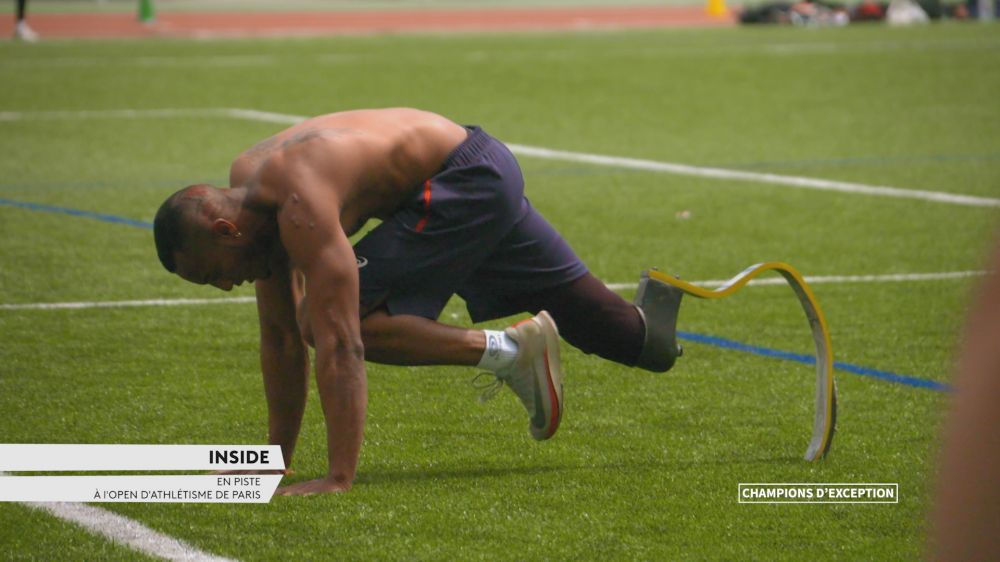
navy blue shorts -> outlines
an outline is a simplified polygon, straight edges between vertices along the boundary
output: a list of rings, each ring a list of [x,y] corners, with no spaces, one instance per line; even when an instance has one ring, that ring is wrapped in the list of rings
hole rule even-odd
[[[359,263],[361,310],[363,315],[385,304],[390,315],[407,314],[436,320],[453,294],[463,297],[474,323],[522,312],[514,298],[572,282],[587,273],[587,268],[553,227],[524,198],[524,180],[516,159],[504,145],[477,127],[467,127],[470,136],[449,155],[441,171],[429,180],[389,218],[366,235],[353,247]]]

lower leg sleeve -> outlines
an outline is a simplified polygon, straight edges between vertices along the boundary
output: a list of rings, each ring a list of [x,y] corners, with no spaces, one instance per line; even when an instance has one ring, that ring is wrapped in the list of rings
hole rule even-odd
[[[639,313],[634,306],[608,288],[592,274],[588,273],[579,279],[568,284],[539,292],[521,296],[516,299],[523,308],[533,313],[546,309],[555,321],[563,339],[588,354],[595,354],[603,358],[629,366],[634,366],[641,352],[645,335],[645,328]]]

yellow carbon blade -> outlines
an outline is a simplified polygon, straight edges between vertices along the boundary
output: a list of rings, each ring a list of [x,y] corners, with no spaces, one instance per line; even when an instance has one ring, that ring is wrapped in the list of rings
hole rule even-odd
[[[746,285],[754,278],[764,272],[775,271],[783,276],[796,294],[809,322],[816,350],[816,389],[815,412],[812,438],[805,456],[806,460],[815,461],[825,456],[831,445],[836,423],[836,387],[834,377],[832,346],[825,317],[813,293],[802,276],[794,267],[782,262],[765,262],[750,266],[713,291],[706,289],[654,270],[648,272],[650,277],[678,288],[687,294],[704,299],[718,299],[732,295]]]

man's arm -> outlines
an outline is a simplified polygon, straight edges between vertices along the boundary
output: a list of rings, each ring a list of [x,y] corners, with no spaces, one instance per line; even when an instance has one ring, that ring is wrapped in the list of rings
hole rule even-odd
[[[290,467],[300,428],[307,396],[309,361],[308,350],[302,339],[296,317],[297,292],[293,283],[291,267],[282,267],[275,270],[270,278],[255,281],[260,329],[260,359],[268,411],[268,426],[269,444],[280,444],[287,473]],[[259,165],[242,153],[232,162],[230,170],[230,185],[235,187],[244,185],[252,180]]]
[[[268,410],[269,444],[280,444],[286,468],[290,468],[297,439],[300,430],[308,389],[309,356],[306,346],[301,337],[295,314],[295,297],[290,269],[285,268],[274,272],[270,278],[256,281],[257,304],[260,326],[260,359]]]
[[[367,384],[360,327],[358,272],[353,250],[339,222],[339,207],[329,189],[313,187],[308,170],[291,176],[291,194],[279,210],[278,220],[282,242],[295,266],[302,270],[306,279],[306,308],[316,351],[316,381],[326,422],[329,468],[326,478],[297,484],[280,489],[279,493],[285,495],[310,494],[349,490],[353,482],[361,450],[367,402]]]

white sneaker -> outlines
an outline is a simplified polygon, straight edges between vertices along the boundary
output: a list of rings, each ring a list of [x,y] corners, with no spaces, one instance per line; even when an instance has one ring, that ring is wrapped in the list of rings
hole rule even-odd
[[[538,315],[507,328],[506,333],[519,344],[518,358],[513,365],[496,373],[497,380],[508,385],[521,401],[530,416],[530,433],[535,440],[544,440],[552,437],[558,429],[563,409],[563,393],[558,330],[550,315],[542,310]]]
[[[14,38],[27,42],[37,42],[40,37],[34,30],[29,27],[25,21],[18,21],[15,28]]]

